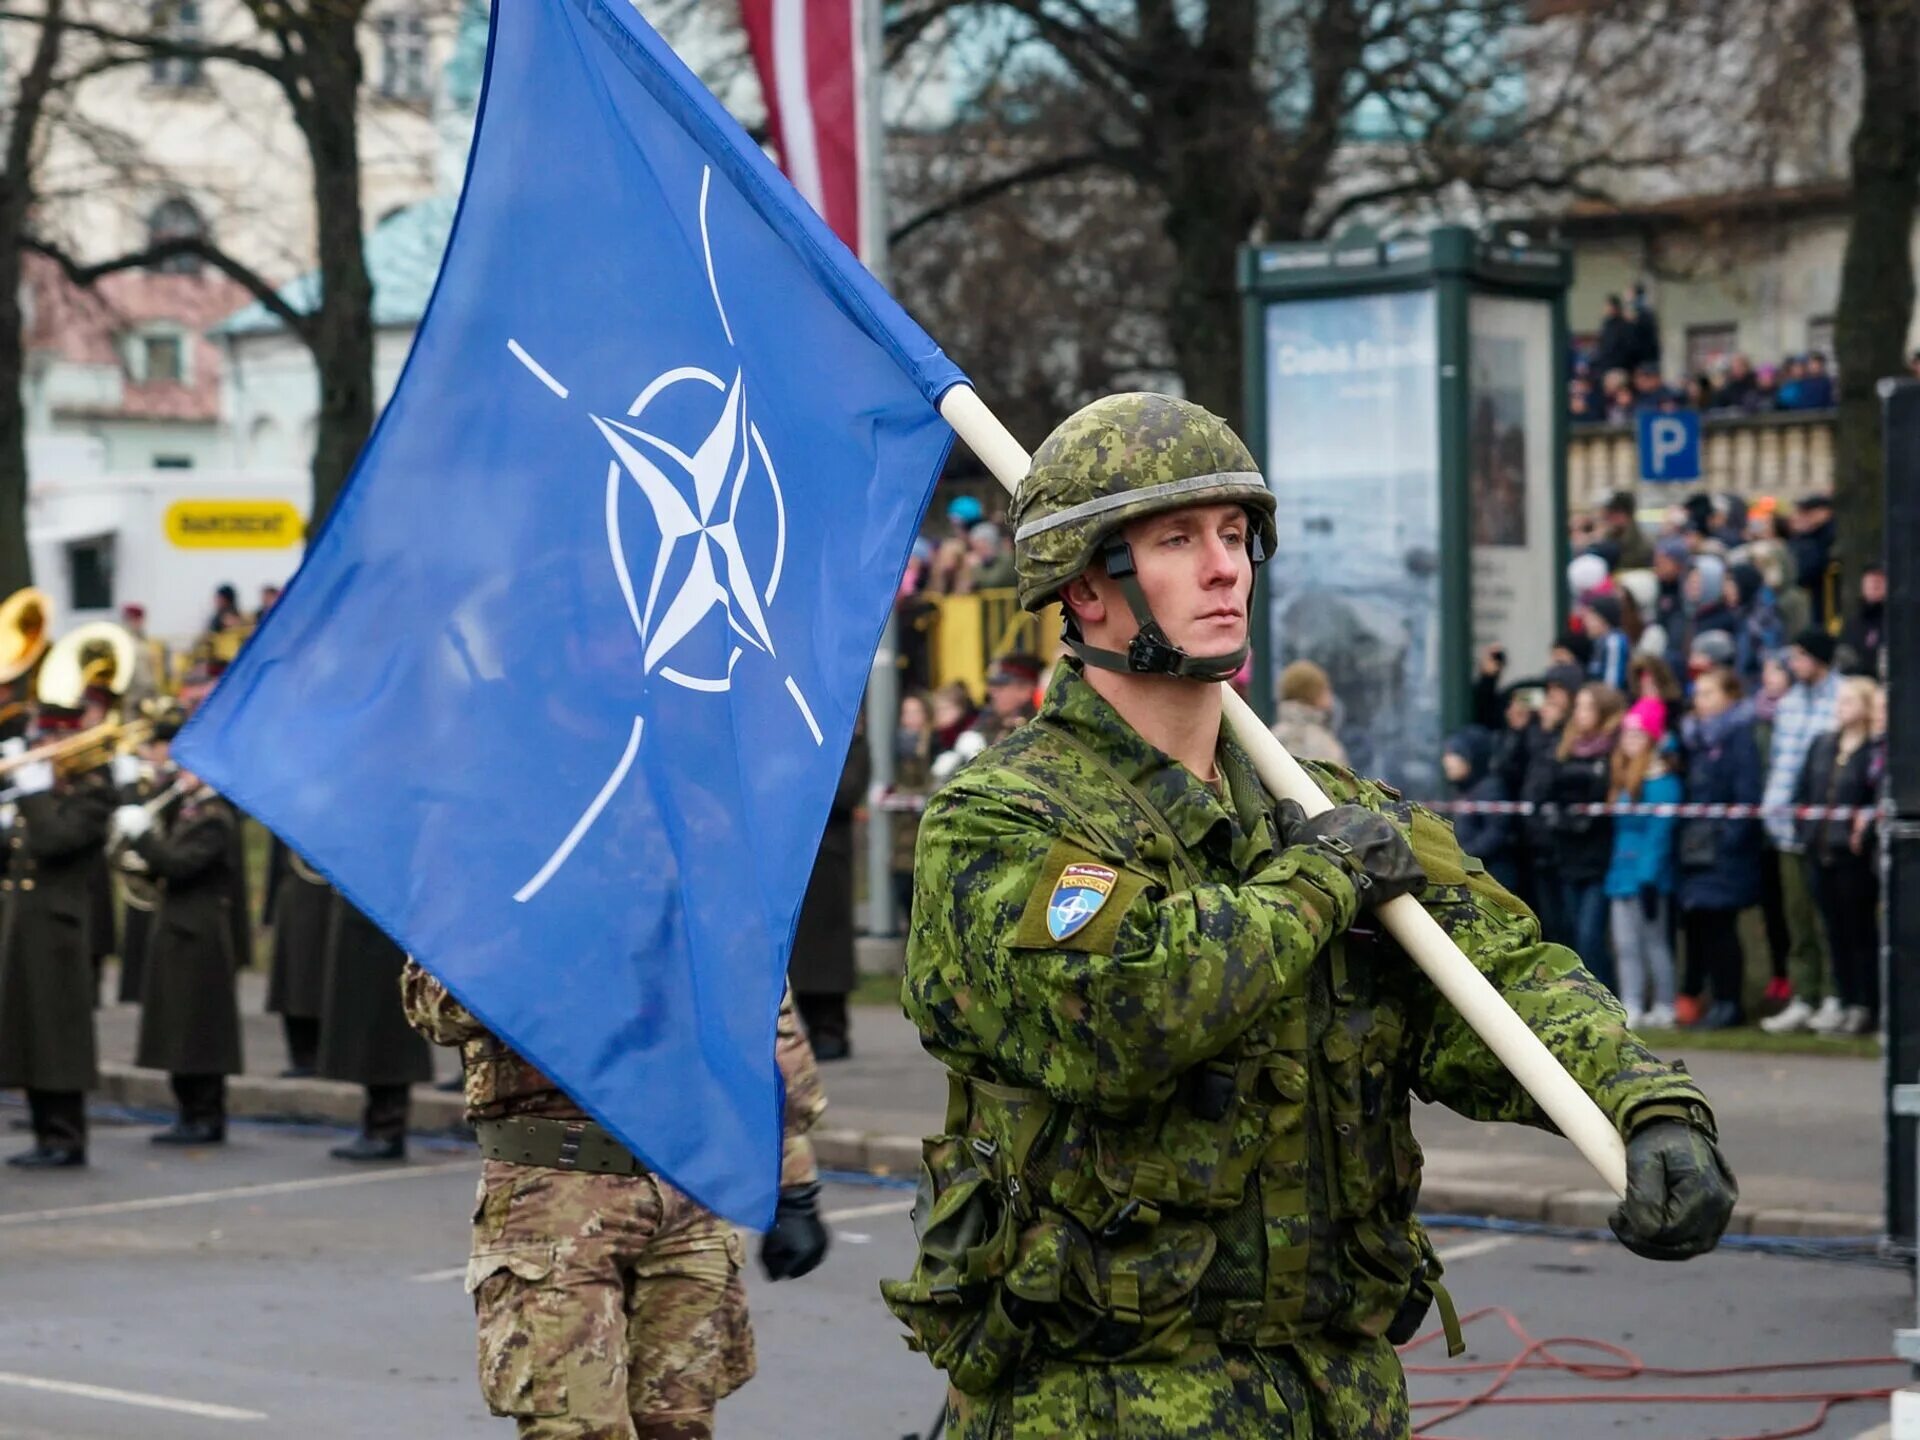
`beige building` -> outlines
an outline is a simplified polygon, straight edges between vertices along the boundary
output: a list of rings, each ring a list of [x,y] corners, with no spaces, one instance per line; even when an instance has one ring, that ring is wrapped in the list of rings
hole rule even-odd
[[[89,78],[69,93],[70,118],[48,125],[46,157],[41,168],[39,225],[85,260],[135,250],[155,237],[201,227],[228,251],[269,279],[282,280],[314,264],[314,209],[305,146],[285,98],[272,78],[229,63],[157,57]],[[437,148],[431,108],[434,81],[454,42],[460,0],[372,0],[359,44],[365,76],[359,120],[363,203],[367,224],[433,191]],[[171,0],[166,26],[179,37],[269,51],[273,47],[238,0]],[[84,14],[101,25],[144,32],[157,8],[145,0],[92,0]],[[25,63],[31,48],[25,27],[13,26],[5,52],[10,71]],[[79,55],[91,43],[77,36],[68,42]]]
[[[1607,295],[1628,295],[1636,283],[1644,283],[1659,320],[1663,370],[1670,380],[1697,372],[1737,351],[1761,366],[1816,349],[1830,356],[1848,222],[1846,185],[1837,182],[1794,189],[1695,197],[1606,212],[1577,210],[1554,221],[1555,232],[1576,252],[1574,287],[1569,299],[1569,321],[1576,338],[1596,332]],[[1920,325],[1914,326],[1909,343],[1920,343]]]

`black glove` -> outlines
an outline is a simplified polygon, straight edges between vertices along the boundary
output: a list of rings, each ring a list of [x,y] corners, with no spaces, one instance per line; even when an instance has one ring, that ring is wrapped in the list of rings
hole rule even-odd
[[[1639,903],[1642,915],[1649,923],[1658,919],[1660,897],[1659,893],[1653,885],[1642,885],[1638,893]]]
[[[1345,803],[1308,819],[1294,801],[1282,801],[1277,811],[1285,846],[1306,846],[1320,851],[1352,874],[1363,905],[1377,905],[1404,894],[1417,894],[1426,884],[1426,875],[1398,827],[1389,818],[1358,805]]]
[[[1626,1143],[1627,1195],[1608,1221],[1621,1244],[1645,1259],[1681,1261],[1712,1250],[1726,1227],[1738,1196],[1737,1183],[1707,1131],[1677,1120],[1660,1119],[1634,1132]]]
[[[774,1222],[761,1238],[760,1259],[768,1278],[774,1281],[803,1277],[819,1265],[829,1247],[828,1230],[818,1214],[819,1183],[811,1183],[784,1189],[778,1198]]]

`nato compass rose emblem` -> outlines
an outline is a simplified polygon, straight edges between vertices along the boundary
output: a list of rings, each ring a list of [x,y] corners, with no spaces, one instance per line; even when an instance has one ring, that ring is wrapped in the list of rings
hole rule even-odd
[[[1080,931],[1097,915],[1111,894],[1118,877],[1115,869],[1097,864],[1077,863],[1068,865],[1061,871],[1047,905],[1047,928],[1054,941],[1063,941]]]
[[[742,369],[736,366],[730,379],[697,365],[669,369],[646,383],[622,417],[587,416],[611,451],[605,483],[606,528],[611,560],[629,617],[641,641],[643,673],[687,690],[720,694],[731,689],[734,668],[748,649],[778,659],[766,614],[778,592],[786,550],[786,513],[781,485],[762,433],[749,414]],[[623,781],[638,751],[645,717],[635,715],[625,752],[571,831],[514,898],[528,902],[559,871]],[[619,501],[626,482],[637,486],[659,531],[659,544],[643,596],[629,568],[619,526]],[[720,673],[691,674],[671,663],[673,652],[717,608],[736,639]],[[770,498],[773,550],[764,580],[755,575],[742,543],[741,524],[767,505],[743,509],[743,503],[763,494]],[[687,449],[659,433],[709,391],[706,405],[719,407],[711,426]],[[703,171],[698,215],[710,292],[729,347],[734,343],[715,275],[707,214],[711,167]],[[520,364],[561,400],[569,399],[570,391],[511,337],[506,346]],[[785,687],[816,746],[823,744],[823,734],[794,677],[786,676]]]

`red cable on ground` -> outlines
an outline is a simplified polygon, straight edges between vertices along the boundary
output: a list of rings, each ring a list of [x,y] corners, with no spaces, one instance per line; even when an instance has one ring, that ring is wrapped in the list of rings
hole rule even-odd
[[[1883,1366],[1906,1366],[1898,1357],[1880,1356],[1711,1367],[1681,1368],[1648,1365],[1629,1349],[1603,1341],[1580,1337],[1533,1338],[1514,1313],[1504,1307],[1488,1306],[1461,1316],[1462,1328],[1493,1315],[1501,1318],[1522,1348],[1507,1361],[1405,1367],[1408,1374],[1444,1377],[1489,1373],[1494,1379],[1473,1396],[1412,1401],[1412,1411],[1439,1411],[1421,1422],[1413,1440],[1462,1440],[1433,1434],[1436,1429],[1482,1407],[1641,1404],[1817,1404],[1813,1419],[1793,1427],[1718,1438],[1722,1440],[1785,1440],[1818,1432],[1836,1406],[1859,1401],[1888,1401],[1892,1388],[1766,1392],[1590,1392],[1538,1395],[1507,1395],[1500,1393],[1518,1376],[1532,1371],[1564,1374],[1587,1380],[1618,1382],[1643,1378],[1692,1379]],[[1440,1340],[1442,1332],[1436,1329],[1402,1347],[1403,1356]],[[1558,1350],[1572,1347],[1598,1353],[1602,1360],[1565,1358]]]

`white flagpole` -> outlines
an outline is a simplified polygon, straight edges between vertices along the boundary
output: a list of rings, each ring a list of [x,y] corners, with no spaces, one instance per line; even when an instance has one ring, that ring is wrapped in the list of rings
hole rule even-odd
[[[1377,910],[1382,922],[1447,999],[1589,1162],[1616,1196],[1626,1194],[1624,1141],[1600,1109],[1423,907],[1411,896],[1400,896]],[[1234,736],[1248,752],[1262,781],[1276,797],[1294,800],[1310,815],[1332,808],[1331,802],[1233,689],[1222,684],[1225,715]],[[956,386],[940,400],[941,414],[1011,494],[1031,467],[1029,455],[969,387]]]
[[[867,735],[872,765],[867,824],[868,929],[875,936],[891,935],[896,924],[892,879],[893,827],[900,819],[875,802],[893,786],[900,683],[897,611],[891,607],[871,667],[867,696]],[[882,0],[851,0],[855,17],[854,70],[860,163],[859,184],[860,257],[882,286],[890,286],[890,266],[888,262],[884,135],[881,88],[883,73]]]

